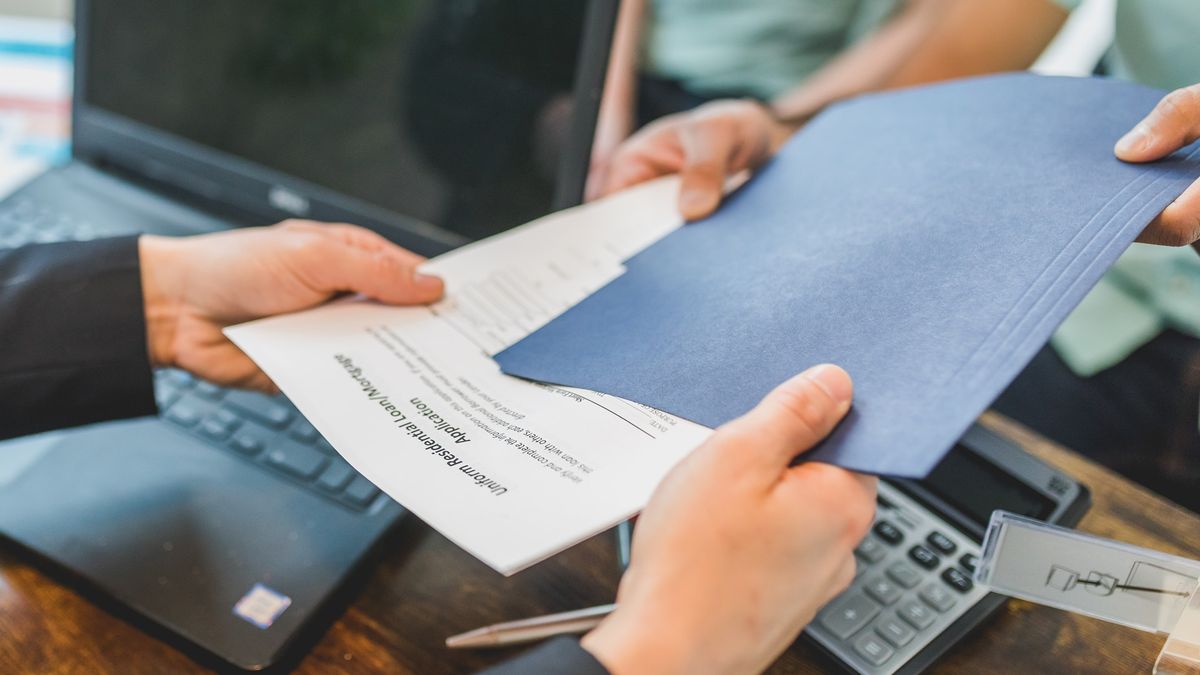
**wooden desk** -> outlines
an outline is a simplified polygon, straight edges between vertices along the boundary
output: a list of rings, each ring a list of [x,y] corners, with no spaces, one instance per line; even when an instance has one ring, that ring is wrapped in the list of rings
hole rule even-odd
[[[301,673],[466,673],[505,657],[505,652],[450,652],[441,646],[445,636],[492,622],[610,602],[618,580],[612,536],[600,536],[511,579],[503,579],[418,522],[407,522],[388,543],[381,559],[349,610],[333,624],[299,666]],[[0,549],[0,673],[191,673],[205,670],[173,649],[107,613],[47,577],[11,551]],[[1001,613],[943,659],[933,672],[956,673],[1068,672],[1075,673],[1148,672],[1162,640],[1147,634],[1021,602],[1010,602]],[[1081,524],[1083,530],[1200,559],[1200,518],[997,416],[988,416],[984,422],[1021,443],[1033,453],[1079,478],[1093,489],[1094,505]],[[771,670],[780,673],[822,672],[812,660],[813,648],[802,642],[792,647]]]

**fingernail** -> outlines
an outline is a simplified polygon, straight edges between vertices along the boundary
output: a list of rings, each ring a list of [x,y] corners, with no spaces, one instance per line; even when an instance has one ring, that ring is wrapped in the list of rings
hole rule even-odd
[[[853,385],[849,376],[844,370],[837,366],[829,364],[823,364],[810,369],[805,373],[805,377],[820,387],[835,401],[841,404],[848,405],[853,397]]]
[[[1149,143],[1150,135],[1148,130],[1144,124],[1139,123],[1119,140],[1115,147],[1115,152],[1120,155],[1135,153],[1145,148]]]
[[[415,273],[413,279],[414,284],[418,290],[433,293],[438,293],[442,292],[443,286],[443,281],[438,277],[419,273]]]
[[[693,216],[703,215],[712,210],[714,206],[714,200],[711,194],[706,191],[697,189],[685,190],[681,195],[680,200],[681,211],[686,215]]]

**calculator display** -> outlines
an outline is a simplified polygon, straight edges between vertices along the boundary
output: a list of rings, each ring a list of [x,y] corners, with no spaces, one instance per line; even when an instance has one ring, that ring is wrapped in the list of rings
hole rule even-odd
[[[933,470],[922,484],[943,500],[980,525],[985,527],[993,511],[1000,509],[1043,520],[1054,512],[1055,502],[968,449],[957,445]]]

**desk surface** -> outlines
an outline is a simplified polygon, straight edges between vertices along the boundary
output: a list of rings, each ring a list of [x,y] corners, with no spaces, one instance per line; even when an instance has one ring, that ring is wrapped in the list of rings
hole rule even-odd
[[[505,652],[451,652],[440,646],[446,636],[492,622],[610,602],[618,580],[612,536],[600,536],[511,579],[502,578],[418,522],[406,522],[386,545],[381,558],[345,614],[331,626],[299,666],[300,673],[466,673],[505,657]],[[37,570],[25,557],[0,547],[0,673],[189,673],[206,671],[180,653],[100,609]],[[1014,600],[938,664],[934,673],[1005,673],[1044,670],[1079,673],[1148,672],[1161,644],[1161,638]],[[988,416],[984,422],[1021,443],[1034,454],[1066,470],[1093,488],[1094,505],[1079,527],[1094,533],[1187,556],[1200,557],[1200,518],[997,416]],[[798,642],[775,664],[771,673],[822,672],[809,645]]]

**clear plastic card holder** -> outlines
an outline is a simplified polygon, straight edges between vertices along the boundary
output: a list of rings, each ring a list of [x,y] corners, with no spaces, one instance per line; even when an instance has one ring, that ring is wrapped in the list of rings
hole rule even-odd
[[[1200,588],[1192,596],[1179,621],[1170,634],[1155,664],[1154,675],[1200,675]]]
[[[1078,532],[998,510],[992,514],[975,579],[995,592],[1145,631],[1170,635],[1155,667],[1155,673],[1171,674],[1200,673],[1200,562]]]

